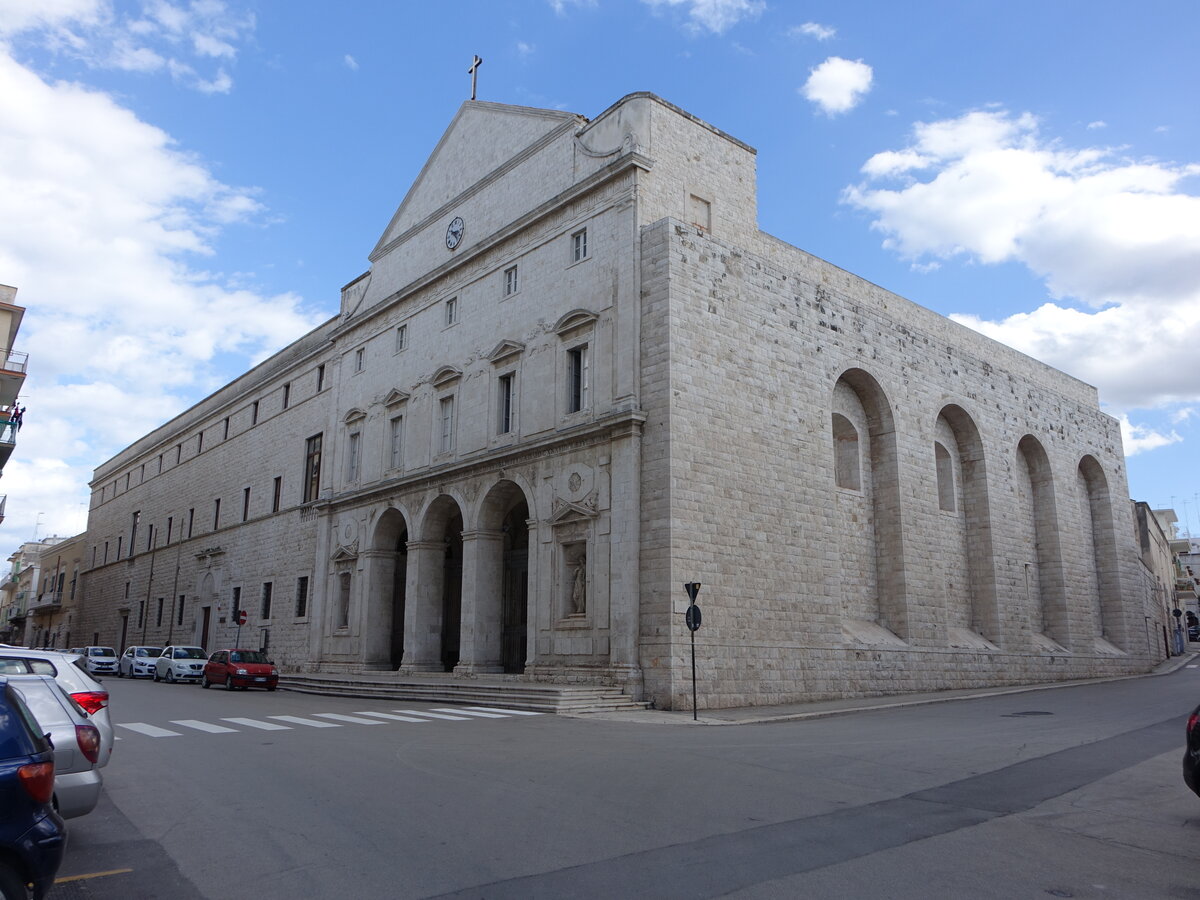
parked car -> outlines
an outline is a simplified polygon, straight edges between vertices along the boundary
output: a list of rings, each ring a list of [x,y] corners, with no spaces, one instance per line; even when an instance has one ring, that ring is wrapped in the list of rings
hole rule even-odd
[[[86,671],[82,656],[51,650],[32,650],[14,647],[0,647],[0,675],[44,674],[53,676],[60,685],[87,713],[101,733],[101,746],[100,767],[106,766],[110,760],[114,744],[114,730],[111,722],[108,691]]]
[[[1183,762],[1183,775],[1185,783],[1193,792],[1200,796],[1200,706],[1197,706],[1192,712],[1187,721],[1185,729],[1186,741],[1186,747]]]
[[[207,688],[214,684],[223,684],[229,691],[238,688],[260,687],[274,692],[278,685],[278,673],[272,661],[262,651],[246,649],[215,650],[203,668],[202,687]]]
[[[101,646],[89,646],[81,649],[80,654],[84,659],[87,672],[93,675],[117,674],[118,668],[118,661],[117,654],[114,648]]]
[[[154,673],[155,661],[162,653],[163,647],[135,645],[127,648],[118,661],[117,677],[121,678],[126,677],[134,678],[143,677],[153,677]]]
[[[54,786],[54,750],[16,688],[10,685],[6,677],[0,675],[0,811],[0,895],[7,900],[24,900],[30,888],[34,900],[41,900],[50,888],[63,858],[66,840],[66,826],[52,805]]]
[[[200,681],[208,655],[201,647],[176,645],[166,647],[155,661],[153,679],[157,681],[164,680],[172,683],[178,681]]]
[[[100,752],[100,733],[85,711],[48,675],[9,676],[9,683],[19,691],[44,733],[49,734],[54,750],[53,806],[65,820],[92,812],[98,802],[102,785],[102,777],[98,763]]]

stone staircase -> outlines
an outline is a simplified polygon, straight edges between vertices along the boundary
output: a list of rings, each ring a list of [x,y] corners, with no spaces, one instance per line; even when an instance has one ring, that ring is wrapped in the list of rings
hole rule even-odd
[[[389,672],[356,674],[294,673],[280,675],[279,688],[288,691],[323,695],[500,707],[545,713],[575,715],[592,713],[646,710],[649,704],[627,696],[617,687],[581,684],[549,684],[497,677],[454,678],[447,676],[402,676]]]

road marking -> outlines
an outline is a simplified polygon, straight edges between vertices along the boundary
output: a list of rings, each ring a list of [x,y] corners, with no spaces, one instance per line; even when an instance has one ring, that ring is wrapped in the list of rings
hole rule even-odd
[[[470,717],[475,717],[493,719],[509,717],[506,714],[481,711],[473,709],[465,709],[461,708],[447,709],[436,708],[434,711],[455,714],[459,714]]]
[[[119,869],[69,876],[60,877],[55,879],[54,884],[60,884],[97,878],[129,873],[133,871],[132,867]]]
[[[378,725],[386,724],[376,720],[364,718],[359,716],[333,713],[317,713],[315,716],[326,719],[355,724]]]
[[[394,712],[411,715],[420,716],[443,720],[464,721],[469,720],[469,717],[456,715],[447,715],[439,713],[414,710],[400,709]]]
[[[208,723],[197,720],[173,720],[171,723],[210,733],[236,733],[237,729],[228,728],[224,726]]]
[[[481,707],[470,707],[463,710],[475,710],[481,712],[488,712],[501,713],[511,716],[538,716],[543,714],[539,712],[522,710]]]
[[[119,723],[121,727],[152,737],[157,737],[180,736],[181,733],[142,723]]]
[[[311,719],[307,719],[297,716],[279,715],[277,716],[269,716],[269,718],[306,726],[320,728],[342,727],[340,725],[329,722],[318,721]]]
[[[398,721],[413,723],[427,723],[429,719],[423,719],[410,716],[399,715],[385,712],[361,711],[355,715],[372,716]]]
[[[227,717],[222,720],[231,723],[264,730],[291,730],[289,726],[247,718],[231,717]]]

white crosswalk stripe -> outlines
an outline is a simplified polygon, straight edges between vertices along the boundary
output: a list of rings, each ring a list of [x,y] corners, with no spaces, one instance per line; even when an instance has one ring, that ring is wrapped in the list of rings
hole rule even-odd
[[[427,723],[432,720],[419,718],[411,716],[407,716],[384,712],[360,711],[356,715],[377,717],[395,721],[414,723]]]
[[[284,715],[276,715],[267,717],[269,718],[300,725],[319,728],[323,728],[342,727],[335,723],[314,720],[296,716]]]
[[[533,711],[484,707],[466,707],[465,710],[473,710],[481,712],[501,713],[507,716],[539,716],[543,713]]]
[[[473,709],[463,708],[446,709],[444,708],[435,708],[435,712],[440,712],[471,717],[488,718],[508,718],[506,714],[481,711]]]
[[[354,724],[377,725],[382,725],[387,723],[376,720],[365,718],[358,716],[334,713],[317,713],[313,715],[321,718]]]
[[[400,709],[394,711],[403,714],[430,718],[435,719],[453,721],[468,721],[470,717],[458,715],[450,715],[428,711]]]
[[[253,728],[264,730],[291,730],[289,726],[249,718],[233,717],[229,717],[221,719],[224,721]]]
[[[230,728],[219,725],[196,720],[173,720],[171,723],[210,733],[237,733],[237,729]]]
[[[158,737],[181,736],[180,732],[174,731],[143,723],[119,723],[123,728],[152,737]]]

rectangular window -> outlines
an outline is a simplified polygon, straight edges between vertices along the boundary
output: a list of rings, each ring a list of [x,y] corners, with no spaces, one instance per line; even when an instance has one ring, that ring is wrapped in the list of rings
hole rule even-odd
[[[176,452],[176,465],[180,465],[181,459],[182,445],[177,443]]]
[[[125,485],[125,489],[127,492],[130,488],[131,482],[131,473],[127,473],[126,478]]]
[[[197,436],[197,454],[199,455],[203,450],[203,441],[204,435],[201,431]]]
[[[403,462],[404,415],[398,415],[391,418],[390,423],[390,445],[389,449],[390,469],[401,469]]]
[[[278,512],[281,504],[282,482],[282,477],[275,477],[273,485],[273,489],[272,512]]]
[[[322,435],[318,434],[306,439],[306,458],[304,476],[304,485],[303,501],[307,503],[317,499],[319,495],[320,487],[321,453]]]
[[[163,619],[164,603],[165,598],[159,597],[156,601],[156,627],[161,627]]]
[[[109,552],[109,541],[105,541],[104,548],[104,555],[103,562],[107,563]]]
[[[251,422],[252,426],[257,424],[259,413],[259,401],[253,401],[251,409]]]
[[[285,409],[289,408],[291,387],[290,383],[283,384],[282,408]]]
[[[146,547],[147,551],[153,549],[155,533],[154,527],[152,524],[148,526],[147,535],[147,545]]]
[[[223,419],[223,439],[228,439],[229,435],[230,422],[230,418],[228,416]]]
[[[127,601],[130,595],[131,582],[126,581],[124,589],[124,599]]]
[[[582,229],[572,234],[571,238],[572,254],[572,262],[578,262],[587,257],[588,253],[587,236],[587,229]]]
[[[322,364],[317,367],[317,381],[316,392],[320,392],[324,388],[325,370],[325,365]]]
[[[440,412],[441,424],[439,452],[444,453],[452,453],[454,446],[454,405],[455,397],[451,395],[440,400]]]
[[[513,422],[514,380],[515,376],[512,372],[498,377],[498,417],[497,430],[499,434],[508,434],[512,429]]]
[[[177,617],[176,624],[182,626],[184,619],[184,610],[186,595],[182,594],[178,596]]]
[[[576,412],[586,408],[589,401],[589,362],[588,345],[584,344],[568,350],[568,412]]]
[[[455,325],[458,320],[458,302],[457,298],[451,298],[445,302],[445,325],[450,326]]]
[[[396,327],[395,338],[395,351],[398,352],[405,350],[407,347],[407,324],[402,324]]]
[[[158,458],[158,474],[162,474],[163,464],[163,454],[160,454]]]
[[[188,515],[187,537],[190,539],[193,535],[194,517],[195,509],[190,507]]]
[[[138,610],[137,627],[140,628],[144,627],[145,621],[145,609],[146,601],[140,599],[138,606]]]
[[[250,503],[251,491],[251,487],[245,487],[243,493],[243,499],[242,522],[248,521]]]
[[[355,351],[355,359],[354,368],[356,372],[360,372],[364,369],[365,352],[365,348],[360,348]]]
[[[306,576],[302,576],[297,579],[296,593],[295,612],[295,618],[302,618],[306,616],[307,612],[307,605],[309,578]]]
[[[214,509],[213,530],[216,531],[219,527],[219,522],[221,501],[218,497],[214,502]]]
[[[509,296],[515,294],[518,290],[518,266],[513,266],[505,270],[504,275],[504,296]]]
[[[264,582],[262,588],[262,611],[261,618],[268,621],[271,617],[271,610],[273,582]]]
[[[347,463],[346,478],[349,483],[356,483],[359,479],[360,447],[360,438],[361,436],[359,432],[354,432],[349,435],[348,442]]]
[[[130,543],[131,553],[135,552],[136,538],[140,521],[140,511],[134,511],[131,516],[131,532]]]
[[[119,536],[116,551],[116,560],[120,560],[121,557],[123,537]]]
[[[173,517],[168,517],[168,532],[166,542],[167,545],[169,545],[171,541],[173,532]]]
[[[241,607],[240,605],[241,591],[240,586],[232,588],[232,621],[236,622],[238,618]]]
[[[98,546],[93,545],[92,564],[93,569],[96,565],[96,562],[98,551]]]

